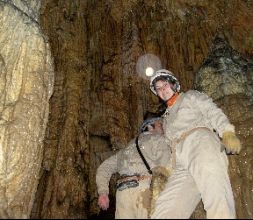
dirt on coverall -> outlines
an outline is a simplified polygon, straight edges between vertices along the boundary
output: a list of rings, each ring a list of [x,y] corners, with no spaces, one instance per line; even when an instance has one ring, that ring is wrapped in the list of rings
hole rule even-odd
[[[179,218],[184,219],[189,218],[202,198],[207,215],[207,218],[222,218],[228,219],[236,217],[232,190],[228,173],[228,161],[225,151],[221,152],[221,143],[219,137],[225,131],[234,131],[234,127],[220,108],[218,108],[208,96],[197,91],[191,90],[185,93],[181,93],[176,102],[172,107],[168,107],[164,115],[163,127],[165,135],[171,146],[172,150],[172,159],[174,162],[174,167],[173,172],[168,181],[164,191],[160,195],[156,203],[155,213],[150,218],[159,219],[157,218],[171,219]]]
[[[134,139],[129,142],[128,146],[106,160],[97,169],[96,179],[98,194],[104,193],[109,194],[109,182],[112,174],[117,172],[121,175],[129,175],[129,176],[137,174],[145,177],[144,179],[139,181],[139,186],[125,189],[123,190],[117,190],[116,195],[116,209],[115,218],[118,219],[142,219],[147,219],[148,217],[147,202],[145,198],[149,192],[149,189],[151,180],[151,176],[148,172],[136,148],[135,139]],[[151,132],[145,132],[140,134],[138,143],[141,150],[151,169],[158,166],[167,167],[171,167],[171,151],[163,135],[150,133]]]

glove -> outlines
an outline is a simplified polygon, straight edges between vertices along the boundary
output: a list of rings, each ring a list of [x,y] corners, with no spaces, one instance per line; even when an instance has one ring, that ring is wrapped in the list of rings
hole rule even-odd
[[[238,154],[241,150],[241,145],[240,141],[237,136],[236,136],[234,132],[230,131],[225,131],[222,135],[222,141],[225,146],[226,150],[227,153]]]
[[[169,175],[170,177],[171,172],[172,171],[167,168],[158,166],[152,169],[152,178],[150,186],[151,196],[150,207],[148,211],[149,213],[149,218],[150,218],[154,211],[156,201],[160,194],[164,189],[167,182]]]
[[[99,207],[103,210],[107,210],[109,207],[109,198],[107,194],[100,194],[98,199],[98,203]]]

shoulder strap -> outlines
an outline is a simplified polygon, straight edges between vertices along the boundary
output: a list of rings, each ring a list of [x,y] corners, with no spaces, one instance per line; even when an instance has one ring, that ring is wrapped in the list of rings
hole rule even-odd
[[[139,146],[138,141],[139,136],[137,136],[135,140],[137,150],[139,154],[147,169],[150,175],[151,173],[152,175],[152,170],[151,170],[149,165],[145,158],[144,157],[141,151]]]

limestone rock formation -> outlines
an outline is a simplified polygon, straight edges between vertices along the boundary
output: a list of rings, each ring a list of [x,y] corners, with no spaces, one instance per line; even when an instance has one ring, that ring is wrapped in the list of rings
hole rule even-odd
[[[50,116],[47,135],[45,139],[45,154],[43,160],[42,175],[37,193],[32,216],[39,218],[81,218],[90,217],[98,213],[97,198],[95,182],[95,170],[100,163],[119,149],[137,133],[139,126],[146,111],[154,111],[159,107],[159,102],[149,89],[148,81],[141,77],[136,70],[136,65],[140,57],[147,54],[152,54],[159,58],[163,68],[167,68],[173,71],[180,81],[183,91],[193,88],[195,74],[207,57],[212,43],[217,33],[223,32],[233,48],[248,57],[253,57],[252,31],[253,25],[253,2],[237,0],[209,0],[205,1],[193,0],[97,0],[88,1],[80,0],[63,1],[57,0],[42,0],[40,21],[44,31],[48,35],[55,61],[55,89],[50,104]],[[243,202],[239,209],[244,213],[251,212]],[[238,167],[239,160],[235,159],[231,166]],[[242,185],[241,179],[237,177],[232,181]],[[113,214],[114,206],[113,201],[108,212]],[[198,209],[196,217],[203,214],[203,209]],[[249,162],[251,157],[248,153],[245,157]],[[246,191],[252,190],[247,184]],[[111,196],[115,195],[112,187]],[[234,168],[233,173],[237,172]]]
[[[53,91],[53,82],[54,78],[51,54],[47,40],[42,33],[37,21],[39,13],[40,1],[31,0],[27,1],[17,0],[1,0],[0,3],[0,218],[29,218],[34,201],[35,194],[40,176],[39,171],[40,171],[43,154],[43,144],[49,111],[49,99]]]
[[[215,39],[208,55],[201,66],[195,77],[195,88],[208,94],[224,111],[228,116],[230,120],[235,126],[236,132],[242,143],[243,149],[239,155],[229,155],[230,167],[230,176],[236,202],[236,210],[238,218],[253,218],[253,186],[252,182],[253,178],[253,166],[252,162],[253,154],[253,74],[253,61],[245,57],[237,51],[232,48],[227,40],[224,36],[220,35],[215,38]]]
[[[158,56],[162,68],[168,68],[179,78],[183,91],[193,88],[194,81],[199,88],[212,96],[218,105],[222,107],[236,127],[245,148],[239,156],[230,156],[230,168],[233,187],[235,191],[238,216],[242,218],[252,218],[252,133],[252,84],[251,61],[253,57],[253,1],[245,0],[205,0],[71,0],[0,0],[0,127],[0,203],[1,217],[28,217],[31,211],[31,218],[88,218],[99,213],[95,181],[95,170],[102,161],[124,146],[137,132],[146,111],[156,111],[160,104],[158,99],[149,91],[149,83],[136,69],[139,58],[148,54]],[[214,37],[219,33],[223,33],[230,44],[240,55],[225,47]],[[104,213],[113,217],[115,192],[115,176],[111,183],[111,200],[109,212]],[[55,79],[53,95],[53,79],[51,57],[48,45],[49,42],[55,66]],[[192,217],[206,217],[201,206]],[[44,138],[44,129],[48,118],[47,131]],[[50,104],[48,117],[48,101],[51,94]],[[194,77],[198,71],[198,84]],[[42,33],[48,36],[48,41]],[[36,191],[38,178],[39,184]],[[241,54],[248,58],[242,58]]]

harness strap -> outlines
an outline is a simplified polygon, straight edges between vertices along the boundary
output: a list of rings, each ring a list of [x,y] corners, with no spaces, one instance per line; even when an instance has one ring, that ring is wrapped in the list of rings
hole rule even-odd
[[[122,175],[122,176],[117,182],[117,190],[122,191],[128,188],[132,188],[137,187],[139,186],[139,182],[143,180],[150,180],[151,178],[151,176],[145,175],[141,175],[135,174],[137,175],[126,176],[128,175]]]
[[[151,179],[151,176],[145,175],[134,175],[128,176],[124,175],[122,176],[117,180],[117,184],[119,184],[123,182],[134,180],[139,181],[147,179]]]

